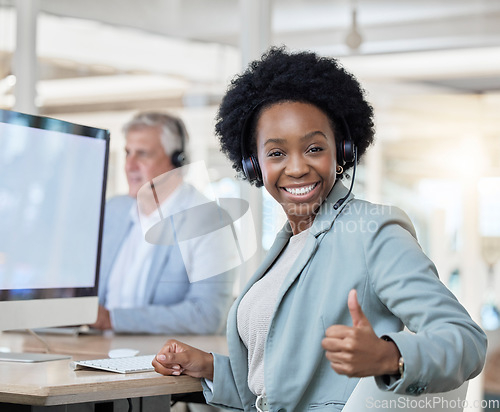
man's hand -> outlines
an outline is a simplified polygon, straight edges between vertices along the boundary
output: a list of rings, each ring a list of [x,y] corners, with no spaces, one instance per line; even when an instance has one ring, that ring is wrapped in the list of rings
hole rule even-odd
[[[400,354],[396,345],[391,341],[386,341],[377,337],[369,321],[363,312],[357,300],[357,292],[353,288],[348,295],[348,307],[354,326],[338,325],[330,326],[326,331],[326,336],[322,342],[322,346],[326,351],[326,357],[330,362],[332,367],[337,373],[351,377],[363,377],[397,373]]]
[[[193,377],[213,380],[214,364],[213,355],[190,346],[175,340],[168,340],[162,349],[158,353],[152,363],[157,372],[164,375],[176,375],[185,374]]]
[[[112,326],[109,311],[104,307],[100,305],[99,306],[98,311],[98,315],[97,319],[95,323],[91,325],[88,325],[92,328],[97,328],[95,329],[105,330],[112,329]]]

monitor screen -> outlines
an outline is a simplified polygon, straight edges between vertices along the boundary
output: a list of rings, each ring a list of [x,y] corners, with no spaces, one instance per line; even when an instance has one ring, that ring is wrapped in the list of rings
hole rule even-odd
[[[109,134],[107,130],[75,124],[50,118],[0,110],[0,330],[72,325],[91,323],[95,320],[97,312],[97,291],[109,145]]]

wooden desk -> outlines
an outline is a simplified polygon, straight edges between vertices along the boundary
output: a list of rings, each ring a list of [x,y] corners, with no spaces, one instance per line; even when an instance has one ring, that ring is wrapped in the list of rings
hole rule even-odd
[[[47,362],[35,363],[0,362],[0,402],[6,403],[41,406],[76,404],[108,400],[145,397],[201,391],[200,380],[186,376],[172,377],[163,376],[154,372],[123,374],[95,370],[72,370],[70,366],[71,359]],[[61,336],[57,335],[43,335],[54,353],[70,354],[74,360],[105,358],[109,349],[122,348],[131,348],[140,350],[140,354],[153,354],[158,352],[168,338],[173,337],[146,335]],[[0,334],[0,348],[9,348],[14,352],[43,352],[43,345],[30,335],[23,333],[13,333],[9,332]],[[226,337],[214,336],[176,336],[177,339],[204,350],[220,353],[227,353]]]

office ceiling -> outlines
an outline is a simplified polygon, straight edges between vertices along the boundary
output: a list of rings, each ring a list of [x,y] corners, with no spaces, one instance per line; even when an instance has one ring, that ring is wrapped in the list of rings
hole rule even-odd
[[[462,57],[459,64],[452,60],[447,68],[443,60],[435,64],[435,77],[427,67],[421,75],[427,83],[463,91],[486,91],[499,89],[498,74],[500,70],[500,0],[253,0],[257,3],[268,4],[267,9],[271,16],[271,44],[285,44],[291,48],[312,49],[325,54],[344,57],[368,56],[391,55],[391,60],[397,60],[399,55],[411,52],[454,51]],[[241,30],[240,0],[88,0],[84,2],[75,0],[40,0],[40,10],[44,18],[39,29],[48,33],[47,25],[54,27],[51,40],[59,47],[59,56],[50,50],[53,64],[62,66],[57,76],[71,77],[71,68],[66,59],[71,60],[71,40],[80,33],[87,38],[86,58],[97,63],[87,69],[88,73],[100,74],[99,68],[105,75],[112,71],[142,70],[161,73],[169,67],[147,67],[155,61],[143,57],[132,38],[134,31],[142,43],[143,50],[151,52],[147,41],[158,44],[159,38],[189,42],[192,48],[198,43],[214,45],[215,54],[230,49],[237,51],[240,44]],[[352,7],[357,9],[357,27],[363,39],[358,50],[352,51],[346,44],[346,37],[352,27]],[[123,55],[127,47],[111,47],[111,29],[130,43],[130,61],[136,56],[145,63],[127,64]],[[430,55],[419,54],[423,61],[414,60],[415,71],[433,64],[424,61]],[[15,4],[15,0],[1,0],[0,7]],[[395,76],[396,70],[381,69],[385,75]],[[108,66],[105,56],[115,61],[118,67]],[[89,30],[95,33],[96,41],[89,39]],[[184,69],[178,73],[173,67],[173,74],[187,74]],[[62,19],[67,17],[80,20],[69,20],[66,25]],[[182,60],[187,57],[176,54],[175,59]],[[401,72],[401,78],[408,78],[409,73]],[[478,56],[478,50],[484,50],[485,56]],[[465,54],[467,50],[476,50],[472,55]],[[415,72],[414,79],[420,81],[419,74]],[[93,23],[85,27],[84,21]],[[50,77],[50,70],[43,73]],[[69,41],[63,43],[65,35]],[[200,48],[192,50],[201,53]],[[99,57],[103,63],[99,67]],[[457,80],[449,80],[450,75]]]
[[[254,0],[267,5],[272,17],[272,42],[283,43],[295,48],[308,48],[321,49],[324,53],[345,54],[349,51],[344,47],[344,40],[351,23],[351,8],[356,7],[359,28],[365,41],[361,48],[362,53],[387,53],[471,47],[500,46],[500,1],[495,0],[268,0]],[[204,42],[212,42],[238,47],[240,30],[239,0],[141,0],[88,0],[84,2],[63,0],[41,0],[41,10],[54,15],[81,18],[118,26],[133,28],[164,36]]]
[[[494,159],[500,159],[500,120],[498,115],[500,86],[500,0],[253,0],[268,5],[271,16],[271,44],[284,44],[293,49],[308,49],[339,57],[345,66],[361,79],[377,109],[379,138],[390,143],[386,152],[391,158],[389,162],[403,179],[426,177],[433,174],[428,167],[421,167],[420,159],[436,154],[436,145],[421,145],[422,138],[440,140],[439,151],[453,146],[459,136],[476,134],[480,121],[482,137]],[[217,103],[232,75],[241,70],[240,40],[242,23],[239,0],[40,0],[38,51],[40,65],[39,100],[42,113],[53,114],[123,110],[157,107],[202,106]],[[9,74],[15,37],[8,28],[14,26],[14,0],[0,0],[0,76],[1,80]],[[357,28],[363,40],[355,51],[347,46],[346,37],[351,29],[353,5],[357,11]],[[9,82],[0,80],[0,100],[9,94]],[[500,170],[500,164],[493,163],[494,170]]]

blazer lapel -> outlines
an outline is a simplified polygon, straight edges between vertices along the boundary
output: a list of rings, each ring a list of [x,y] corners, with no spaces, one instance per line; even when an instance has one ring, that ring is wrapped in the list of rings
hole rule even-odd
[[[146,283],[145,296],[144,294],[145,303],[151,302],[157,285],[166,265],[172,250],[173,246],[161,246],[157,245],[153,254],[152,260]]]
[[[132,223],[131,219],[128,219],[125,224],[117,225],[113,230],[109,236],[106,243],[106,249],[105,254],[102,258],[102,269],[104,273],[111,272],[111,269],[121,248],[123,243],[132,227]],[[125,215],[124,220],[128,218]]]
[[[268,252],[265,257],[263,261],[249,281],[246,285],[241,294],[240,293],[240,298],[250,289],[252,285],[260,279],[267,271],[279,255],[287,243],[289,239],[292,235],[291,229],[288,223],[287,223],[278,234],[273,244]]]
[[[112,221],[107,225],[105,224],[103,238],[101,257],[99,276],[99,304],[105,304],[105,298],[107,294],[108,280],[110,276],[113,265],[121,248],[123,243],[132,227],[132,221],[129,214],[132,202],[124,201],[124,205],[120,209],[116,211],[116,215],[112,217],[107,217]]]
[[[264,259],[262,263],[246,285],[232,306],[228,316],[227,329],[227,338],[229,354],[231,359],[238,360],[231,363],[235,380],[243,405],[251,405],[255,400],[255,398],[248,388],[248,369],[247,350],[239,335],[237,327],[237,310],[242,298],[248,291],[254,283],[258,281],[267,271],[288,241],[292,233],[289,225],[287,223],[277,236],[271,248]]]

